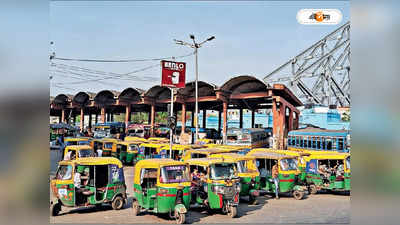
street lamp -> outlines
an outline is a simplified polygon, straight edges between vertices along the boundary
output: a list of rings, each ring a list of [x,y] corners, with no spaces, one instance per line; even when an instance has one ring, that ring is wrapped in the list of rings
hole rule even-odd
[[[214,39],[216,38],[213,36],[212,36],[200,43],[196,43],[195,38],[196,37],[192,34],[190,34],[190,39],[192,39],[193,43],[193,44],[188,43],[183,41],[174,39],[174,40],[176,44],[190,46],[188,47],[194,48],[195,60],[196,75],[195,84],[195,120],[196,118],[195,131],[196,132],[195,139],[197,142],[198,138],[198,48],[199,48],[205,43]],[[203,120],[205,119],[207,118],[203,118]]]

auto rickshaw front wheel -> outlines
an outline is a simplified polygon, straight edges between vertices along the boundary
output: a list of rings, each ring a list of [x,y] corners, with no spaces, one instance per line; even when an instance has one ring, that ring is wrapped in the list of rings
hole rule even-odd
[[[312,194],[317,194],[318,190],[316,186],[317,185],[311,184],[308,189],[309,189],[309,193]]]
[[[176,211],[175,214],[175,219],[178,225],[179,224],[184,224],[186,220],[186,216],[185,213],[181,213]]]
[[[51,215],[54,216],[58,216],[58,215],[61,210],[61,204],[62,203],[58,202],[57,203],[52,205],[51,208]]]
[[[116,196],[112,202],[112,204],[111,205],[114,210],[119,210],[123,207],[124,203],[124,199],[120,196]]]
[[[294,191],[293,192],[293,197],[297,200],[301,200],[304,196],[304,192],[296,190]]]
[[[237,207],[235,206],[230,206],[229,209],[228,214],[231,218],[235,218],[237,215]]]
[[[140,212],[140,206],[137,200],[133,200],[132,207],[134,216],[137,216]]]

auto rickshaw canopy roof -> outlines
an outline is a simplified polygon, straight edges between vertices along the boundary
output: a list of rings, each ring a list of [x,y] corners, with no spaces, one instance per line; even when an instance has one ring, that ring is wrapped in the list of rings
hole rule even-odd
[[[208,156],[211,158],[220,158],[229,159],[234,161],[247,160],[252,160],[256,158],[254,156],[238,154],[236,153],[222,153],[220,154],[215,154]]]
[[[89,137],[68,137],[64,138],[64,141],[86,141],[92,139]]]
[[[264,148],[255,148],[257,149],[253,149],[249,152],[264,152],[268,151],[269,152],[273,152],[283,154],[299,156],[307,156],[311,155],[310,153],[306,152],[299,151],[285,150],[276,149]]]
[[[230,149],[214,148],[205,148],[201,149],[195,149],[187,150],[193,153],[209,154],[224,153],[228,153],[234,150],[235,149]]]
[[[186,161],[189,165],[196,165],[205,166],[207,167],[213,164],[228,163],[233,163],[235,162],[231,159],[227,159],[220,157],[222,158],[200,158],[190,159]]]
[[[140,169],[143,168],[157,168],[165,166],[183,165],[187,165],[187,163],[185,162],[180,161],[176,161],[172,159],[168,158],[157,158],[155,159],[147,159],[138,161],[135,166],[135,173],[141,172],[140,171]]]
[[[334,153],[330,154],[313,154],[309,156],[306,157],[309,159],[326,160],[343,160],[350,156],[350,154],[348,153]]]
[[[283,154],[279,153],[278,153],[267,151],[261,152],[263,151],[255,151],[253,152],[251,151],[246,155],[253,156],[256,158],[270,159],[274,159],[279,160],[285,158],[296,158],[296,156]]]
[[[149,142],[151,143],[143,143],[139,146],[143,147],[158,148],[164,147],[165,146],[169,146],[165,143],[155,143]]]
[[[65,161],[60,161],[59,165],[72,165],[70,164],[77,165],[109,165],[111,164],[116,165],[120,168],[124,167],[123,166],[121,162],[121,161],[116,158],[112,157],[85,157],[83,158],[79,158],[75,160]]]
[[[66,146],[65,150],[67,151],[68,150],[76,150],[87,149],[91,149],[92,151],[92,147],[88,145],[69,145],[71,146]]]
[[[126,136],[124,139],[124,141],[137,141],[144,142],[148,142],[148,141],[147,139],[138,137]]]

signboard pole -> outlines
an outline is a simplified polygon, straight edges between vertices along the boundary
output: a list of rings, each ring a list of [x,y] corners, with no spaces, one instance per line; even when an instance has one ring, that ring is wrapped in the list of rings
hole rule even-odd
[[[171,105],[170,116],[172,119],[173,115],[173,111],[174,95],[174,89],[172,88],[170,88],[171,94]],[[170,142],[169,147],[170,153],[170,157],[172,160],[172,148],[173,136],[173,132],[171,128],[170,129]]]

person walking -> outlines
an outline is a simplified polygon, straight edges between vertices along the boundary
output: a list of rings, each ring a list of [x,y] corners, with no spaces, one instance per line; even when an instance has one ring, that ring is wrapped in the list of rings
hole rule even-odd
[[[272,175],[273,181],[275,185],[275,197],[276,195],[275,199],[279,199],[279,192],[278,194],[279,186],[279,176],[278,178],[279,173],[278,166],[278,161],[272,168]]]

